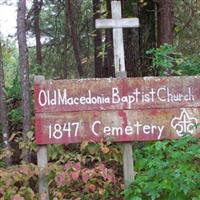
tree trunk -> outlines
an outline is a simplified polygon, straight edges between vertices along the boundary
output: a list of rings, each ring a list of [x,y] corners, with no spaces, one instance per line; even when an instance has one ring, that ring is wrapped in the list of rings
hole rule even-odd
[[[149,0],[145,6],[144,5],[143,3],[136,3],[132,4],[132,10],[133,16],[130,16],[133,17],[137,17],[139,18],[140,26],[139,28],[134,28],[124,29],[123,31],[124,35],[125,47],[125,58],[127,74],[130,77],[150,75],[154,75],[153,74],[151,66],[151,61],[146,54],[146,51],[156,46],[156,42],[155,21],[155,4],[153,0]],[[130,6],[130,2],[121,0],[124,2],[124,7],[129,6]],[[122,16],[124,17],[131,17],[128,15],[129,16]]]
[[[128,77],[135,77],[140,76],[140,58],[139,39],[139,29],[134,27],[134,28],[123,29],[124,36],[125,46],[125,55],[126,68]],[[138,17],[138,8],[137,4],[131,4],[133,5],[132,9],[133,15],[134,17]],[[128,16],[123,16],[126,17]]]
[[[42,58],[41,47],[42,49],[41,45],[41,41],[40,26],[40,15],[41,9],[43,2],[43,0],[34,0],[34,26],[35,30],[36,46],[36,63],[39,65],[43,64],[42,63]]]
[[[106,29],[105,32],[105,50],[104,67],[104,77],[114,77],[115,71],[115,69],[113,63],[114,59],[113,54],[113,42],[112,33],[112,29]],[[105,18],[111,18],[111,0],[106,0],[107,13],[107,17]]]
[[[65,32],[63,44],[63,52],[64,50],[63,55],[64,62],[63,65],[63,74],[62,75],[63,79],[67,79],[68,75],[68,66],[67,51],[68,51],[67,46],[68,43],[67,40],[66,30]]]
[[[0,40],[0,123],[2,131],[3,143],[5,148],[10,149],[9,141],[9,137],[8,122],[6,102],[6,98],[4,90],[5,90],[4,79],[3,61],[2,49],[1,42]],[[8,167],[11,163],[11,160],[8,156],[5,160]]]
[[[100,18],[101,16],[101,1],[99,0],[93,0],[93,16],[94,34],[94,54],[95,72],[95,77],[98,78],[99,78],[103,76],[103,71],[102,73],[103,67],[102,56],[100,56],[101,54],[102,39],[101,30],[95,28],[95,20]]]
[[[64,50],[63,54],[64,58],[63,73],[63,78],[66,79],[67,79],[68,73],[68,66],[67,51],[68,39],[67,35],[68,31],[68,16],[67,3],[65,6],[65,16],[64,14],[65,25],[64,32],[65,30],[63,41],[63,47],[64,45],[63,52]]]
[[[65,6],[67,6],[68,15],[69,25],[72,41],[73,48],[76,61],[78,68],[79,76],[82,77],[83,75],[83,69],[81,61],[80,46],[78,40],[78,38],[75,25],[74,20],[72,6],[72,0],[65,0]]]
[[[158,3],[158,47],[163,44],[165,43],[172,44],[173,42],[173,1],[171,0],[160,0]]]
[[[21,81],[22,95],[22,100],[23,120],[23,138],[25,142],[28,140],[27,133],[31,128],[31,121],[30,102],[30,95],[29,91],[30,87],[29,82],[29,68],[28,55],[28,51],[26,39],[26,22],[25,18],[26,14],[26,0],[19,0],[18,4],[17,21],[17,33],[19,50],[19,54],[20,72]],[[28,153],[25,149],[23,153],[23,158],[25,161],[29,161],[29,155]]]
[[[156,13],[156,5],[154,1],[152,0],[150,0],[146,6],[139,6],[139,17],[140,23],[139,34],[139,38],[140,58],[140,71],[143,73],[140,75],[144,76],[151,75],[155,75],[151,68],[150,68],[152,60],[148,58],[147,54],[146,56],[146,51],[156,47]]]

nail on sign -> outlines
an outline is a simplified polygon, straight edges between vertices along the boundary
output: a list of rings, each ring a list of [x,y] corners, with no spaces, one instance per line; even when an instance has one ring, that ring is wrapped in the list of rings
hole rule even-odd
[[[79,143],[85,140],[97,141],[108,140],[116,142],[135,141],[144,141],[170,139],[182,137],[186,132],[200,138],[200,131],[198,125],[200,118],[200,86],[200,77],[153,77],[137,78],[115,79],[94,79],[50,81],[35,82],[36,140],[37,144],[58,144]]]

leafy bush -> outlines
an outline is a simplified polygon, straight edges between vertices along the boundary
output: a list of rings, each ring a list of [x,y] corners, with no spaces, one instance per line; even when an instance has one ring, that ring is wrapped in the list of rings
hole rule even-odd
[[[115,176],[114,169],[108,168],[102,163],[90,168],[82,166],[80,162],[76,162],[68,161],[65,165],[59,168],[54,163],[50,167],[50,176],[51,182],[50,180],[51,195],[56,199],[80,199],[84,200],[89,199],[121,199],[120,192],[120,184],[117,180]]]
[[[132,185],[124,191],[125,196],[127,200],[190,200],[200,200],[200,170],[199,172],[200,156],[199,139],[190,136],[186,136],[178,140],[152,142],[138,145],[137,149],[134,150],[135,164],[136,179]],[[123,186],[122,174],[118,171],[123,167],[111,157],[106,162],[106,160],[113,151],[109,145],[103,144],[92,145],[87,143],[81,145],[81,153],[65,150],[65,147],[61,145],[54,145],[49,149],[50,161],[46,170],[48,177],[50,196],[53,199],[77,199],[75,200],[97,199],[108,200],[113,199],[118,200],[123,199]],[[0,199],[4,200],[17,199],[24,200],[28,199],[33,200],[39,199],[38,188],[38,168],[34,164],[23,164],[17,165],[7,168],[0,168]],[[51,152],[56,152],[52,157]],[[63,158],[62,154],[68,155]]]
[[[49,178],[49,184],[51,192],[51,197],[54,197],[56,199],[74,199],[79,200],[96,199],[100,199],[104,200],[109,199],[123,199],[121,192],[123,191],[122,177],[122,173],[119,172],[120,165],[118,160],[121,156],[121,153],[117,146],[114,148],[109,147],[111,144],[100,143],[96,144],[85,141],[80,145],[68,145],[67,147],[62,145],[53,145],[49,146],[48,151],[50,160],[54,162],[49,164],[48,170]]]
[[[0,199],[3,200],[30,200],[34,200],[38,199],[39,196],[33,192],[36,190],[38,177],[38,171],[36,166],[32,164],[23,164],[23,165],[8,167],[10,168],[0,168]],[[32,188],[29,186],[32,185]]]
[[[200,73],[200,59],[199,57],[200,53],[195,54],[191,56],[192,55],[187,56],[177,51],[177,50],[174,46],[167,44],[163,44],[165,45],[160,46],[160,48],[152,49],[148,51],[147,52],[148,55],[152,55],[153,64],[152,65],[153,68],[156,72],[156,74],[161,76],[166,75],[199,75]]]
[[[125,192],[126,199],[131,200],[190,200],[200,200],[200,146],[199,139],[194,138],[190,136],[186,136],[179,140],[165,141],[161,141],[149,144],[140,149],[136,149],[134,153],[136,163],[135,161],[136,180]]]
[[[110,146],[104,143],[96,144],[85,142],[80,145],[65,146],[63,145],[50,145],[48,149],[49,161],[46,171],[49,186],[50,198],[55,200],[66,199],[86,200],[91,199],[100,199],[104,200],[108,199],[119,200],[123,199],[122,194],[123,188],[122,177],[118,170],[121,167],[115,159],[115,157],[118,153],[117,147],[111,150]],[[33,164],[22,163],[8,168],[0,167],[0,200],[35,200],[39,199],[38,184],[38,167]],[[19,144],[20,149],[27,148],[33,152],[35,152],[35,144],[32,140],[34,135],[30,131],[29,138],[29,142],[20,141]],[[6,151],[0,151],[0,159],[6,156]],[[14,134],[12,137],[16,140],[19,138]]]

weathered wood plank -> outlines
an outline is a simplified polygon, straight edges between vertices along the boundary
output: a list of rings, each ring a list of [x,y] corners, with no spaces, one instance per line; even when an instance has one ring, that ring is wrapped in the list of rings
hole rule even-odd
[[[200,107],[200,84],[200,76],[191,76],[189,77],[154,77],[118,79],[99,79],[77,80],[44,81],[35,84],[35,108],[36,112],[64,112],[79,111],[102,110],[124,110],[146,109],[169,108],[194,107]]]
[[[200,131],[198,126],[197,130],[194,125],[199,123],[200,115],[200,108],[178,108],[174,109],[153,109],[141,110],[101,111],[76,112],[66,113],[36,113],[36,140],[37,144],[60,144],[79,143],[85,140],[94,141],[109,140],[114,142],[141,141],[173,139],[179,139],[183,134],[183,132],[189,132],[195,136],[200,138]]]
[[[96,22],[96,28],[124,28],[139,27],[139,19],[137,18],[126,18],[122,19],[97,19]]]

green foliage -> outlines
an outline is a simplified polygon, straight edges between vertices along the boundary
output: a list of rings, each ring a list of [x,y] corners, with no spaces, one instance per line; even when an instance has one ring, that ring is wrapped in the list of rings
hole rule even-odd
[[[40,26],[42,34],[42,38],[41,40],[43,44],[42,49],[42,65],[40,66],[36,64],[35,55],[35,47],[29,49],[30,67],[30,73],[37,75],[44,75],[48,79],[62,79],[65,71],[67,70],[68,78],[72,79],[77,78],[77,70],[72,43],[70,32],[68,28],[68,17],[66,22],[65,5],[65,1],[57,1],[45,0],[40,16]],[[81,51],[81,59],[85,74],[90,77],[93,76],[94,71],[93,64],[93,39],[92,34],[93,30],[92,5],[92,1],[79,1],[75,0],[77,1],[72,1],[72,9],[76,11],[73,12],[74,16],[74,22],[75,24]],[[32,28],[31,32],[30,37],[34,37],[34,31]],[[67,44],[66,43],[67,47],[65,47],[65,39]]]
[[[186,136],[179,140],[165,141],[161,141],[149,144],[140,149],[136,149],[134,152],[135,160],[136,160],[135,164],[136,180],[125,192],[126,199],[131,200],[175,200],[173,199],[180,200],[200,200],[200,170],[199,172],[200,156],[199,139],[194,138],[191,136]]]
[[[13,83],[13,78],[14,80],[17,74],[18,76],[18,65],[19,67],[18,60],[18,50],[15,43],[9,40],[5,40],[7,41],[3,41],[3,62],[4,68],[5,80],[5,84],[6,88],[9,87],[9,88],[12,87]]]
[[[175,38],[174,43],[177,47],[179,51],[183,52],[185,54],[192,56],[198,52],[199,52],[200,46],[199,34],[200,30],[200,11],[199,13],[200,7],[200,1],[194,0],[187,1],[187,0],[182,1],[178,0],[176,0],[174,6],[175,23],[174,34]]]
[[[9,113],[8,114],[10,122],[10,126],[11,130],[16,130],[14,131],[20,130],[22,122],[22,116],[21,99],[21,88],[19,78],[17,73],[16,75],[12,81],[12,85],[11,86],[6,88],[6,92],[8,108]]]
[[[187,199],[199,200],[200,194],[199,186],[200,184],[200,174],[199,170],[200,156],[199,140],[190,136],[186,136],[178,140],[153,142],[143,144],[134,149],[135,164],[136,180],[124,193],[127,200],[149,200],[153,199],[158,200],[189,200]],[[122,189],[123,191],[122,177],[122,173],[118,170],[123,167],[111,157],[108,159],[108,154],[113,152],[112,147],[107,144],[101,143],[96,145],[92,143],[85,142],[80,145],[80,151],[77,151],[78,146],[66,147],[72,149],[67,149],[62,145],[52,145],[48,150],[50,161],[46,171],[48,178],[50,193],[50,197],[56,199],[78,199],[82,200],[91,199],[123,199]],[[35,200],[39,198],[37,182],[38,180],[38,170],[36,165],[24,163],[16,167],[16,165],[6,169],[0,167],[0,199],[4,200],[17,198]],[[31,141],[33,136],[31,132],[29,135]],[[1,152],[2,157],[6,152]]]
[[[89,160],[92,162],[94,161],[92,160],[97,160],[100,162],[108,162],[106,163],[112,162],[121,163],[122,165],[122,151],[121,146],[116,144],[112,144],[111,142],[103,143],[97,143],[99,144],[93,143],[89,143],[86,141],[81,144],[81,149],[83,158],[85,158],[85,160]]]
[[[162,76],[167,75],[199,75],[200,73],[200,67],[199,69],[200,64],[200,60],[199,56],[200,54],[195,54],[192,56],[186,56],[179,52],[177,50],[174,46],[167,44],[163,44],[165,45],[160,46],[160,48],[148,50],[146,54],[154,56],[152,58],[153,62],[152,66],[155,72],[155,74],[158,74]]]

